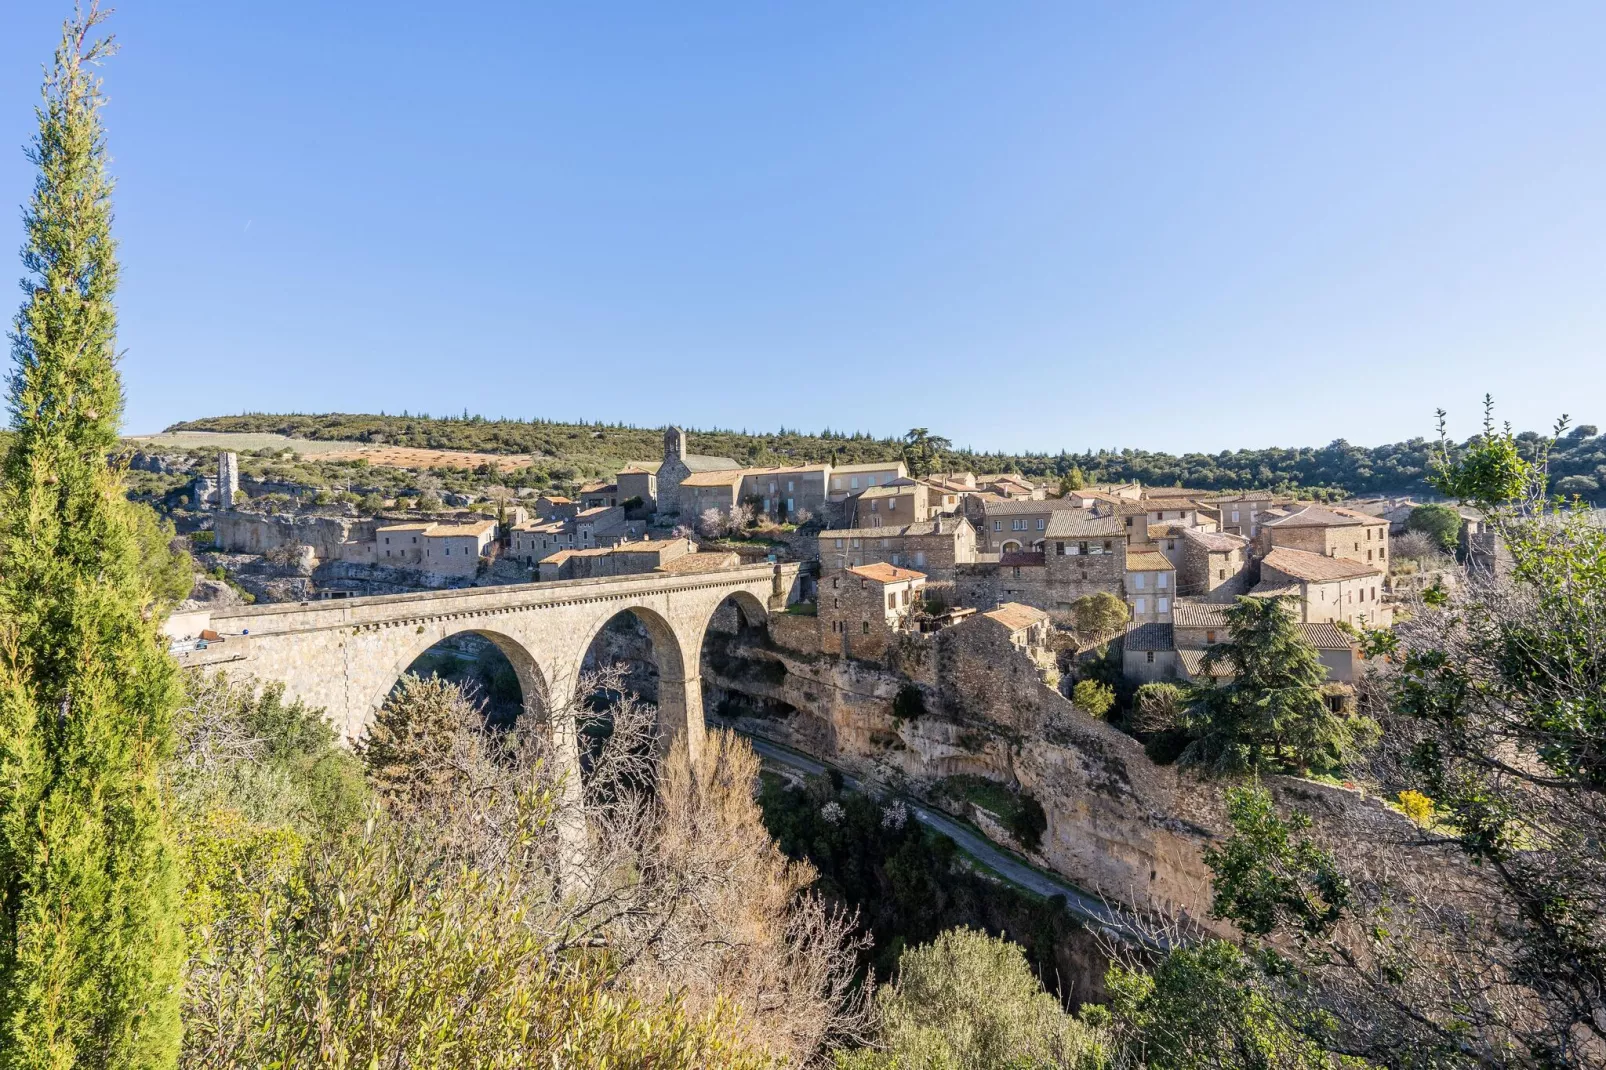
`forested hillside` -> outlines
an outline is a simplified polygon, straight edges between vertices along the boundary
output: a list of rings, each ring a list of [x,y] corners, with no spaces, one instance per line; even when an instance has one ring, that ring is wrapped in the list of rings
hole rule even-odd
[[[1007,471],[1056,479],[1078,468],[1088,482],[1137,480],[1155,486],[1179,485],[1211,490],[1262,488],[1340,491],[1352,495],[1424,494],[1431,440],[1421,438],[1368,448],[1339,440],[1322,447],[1272,448],[1177,455],[1135,449],[1016,454],[945,451],[941,467],[982,471]],[[655,459],[661,455],[661,429],[599,423],[583,424],[461,416],[336,414],[306,415],[250,414],[207,418],[176,424],[167,430],[271,432],[303,438],[507,453],[531,453],[583,471],[608,472],[631,460]],[[783,429],[774,433],[722,430],[688,432],[693,452],[730,457],[748,465],[833,461],[840,464],[897,458],[905,447],[901,439],[831,431],[808,433]],[[1556,443],[1550,455],[1554,489],[1606,504],[1606,441],[1593,425],[1580,425]],[[1541,439],[1537,433],[1523,432],[1517,440],[1530,448]]]

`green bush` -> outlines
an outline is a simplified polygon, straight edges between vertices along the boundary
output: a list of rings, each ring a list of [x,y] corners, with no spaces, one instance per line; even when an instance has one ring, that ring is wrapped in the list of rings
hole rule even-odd
[[[1072,698],[1075,704],[1094,717],[1103,718],[1115,704],[1116,696],[1114,689],[1108,685],[1091,679],[1079,680],[1074,686]]]
[[[904,683],[893,699],[893,715],[900,720],[917,720],[927,713],[923,693],[919,687],[912,683]]]
[[[1005,1070],[1074,1068],[1092,1070],[1107,1064],[1107,1046],[1102,1032],[1065,1013],[1057,999],[1042,989],[1017,945],[968,928],[947,930],[929,944],[909,948],[899,959],[896,980],[876,994],[880,1019],[879,1051],[839,1052],[836,1059],[839,1070]]]

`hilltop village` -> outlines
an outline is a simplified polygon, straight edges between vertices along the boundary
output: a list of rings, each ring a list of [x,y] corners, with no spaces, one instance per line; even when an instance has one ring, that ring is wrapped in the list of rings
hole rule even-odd
[[[903,461],[756,468],[689,452],[683,430],[667,428],[661,458],[630,463],[609,483],[582,484],[573,494],[535,493],[451,515],[310,516],[239,510],[238,460],[221,453],[216,480],[198,479],[196,495],[210,505],[215,552],[261,558],[298,577],[279,597],[303,599],[473,584],[544,582],[646,573],[691,574],[763,559],[807,562],[803,610],[817,623],[817,650],[847,657],[878,660],[900,634],[931,632],[977,614],[1019,624],[1042,645],[1063,651],[1113,643],[1128,681],[1203,680],[1204,652],[1224,634],[1223,610],[1241,596],[1277,598],[1298,621],[1338,683],[1357,676],[1360,632],[1391,623],[1398,577],[1391,568],[1390,535],[1401,533],[1413,503],[1394,500],[1317,503],[1261,491],[1227,494],[1132,483],[1062,490],[1018,475],[953,472],[912,475]],[[1479,519],[1467,512],[1461,539],[1477,553]]]

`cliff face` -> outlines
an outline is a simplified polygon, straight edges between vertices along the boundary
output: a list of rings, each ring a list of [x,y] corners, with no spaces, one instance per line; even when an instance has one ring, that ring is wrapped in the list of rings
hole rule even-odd
[[[710,630],[703,667],[705,697],[711,717],[840,764],[856,774],[923,794],[944,776],[976,774],[1029,792],[1044,807],[1048,825],[1038,852],[1024,852],[1088,890],[1135,906],[1221,928],[1209,915],[1211,884],[1202,852],[1227,829],[1220,785],[1150,761],[1138,742],[1079,709],[1042,681],[1032,661],[986,629],[957,626],[929,636],[910,638],[892,650],[883,665],[815,654],[805,647],[809,631],[795,621],[771,627],[768,639],[718,618]],[[1282,805],[1311,815],[1317,836],[1342,827],[1347,842],[1362,827],[1381,841],[1399,842],[1416,831],[1402,816],[1354,792],[1286,777],[1264,780]],[[1006,843],[1009,834],[984,822],[984,831]]]

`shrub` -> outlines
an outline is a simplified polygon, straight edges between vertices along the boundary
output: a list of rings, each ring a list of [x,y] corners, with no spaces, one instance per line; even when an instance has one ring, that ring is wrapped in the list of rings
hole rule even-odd
[[[1074,684],[1072,697],[1075,704],[1094,717],[1103,718],[1114,705],[1116,696],[1113,688],[1101,682],[1084,679]]]
[[[962,927],[944,932],[932,943],[907,949],[899,959],[896,981],[878,992],[876,1004],[881,1016],[880,1043],[883,1051],[838,1052],[836,1065],[843,1070],[901,1070],[905,1068],[964,1068],[968,1070],[1093,1067],[1104,1064],[1104,1035],[1064,1012],[1057,999],[1042,989],[1017,945]]]
[[[1183,706],[1183,691],[1177,685],[1163,682],[1143,684],[1136,690],[1131,726],[1137,732],[1162,732],[1175,728]]]
[[[1413,789],[1406,789],[1398,792],[1397,799],[1401,811],[1416,824],[1425,826],[1432,823],[1436,807],[1433,800],[1424,794]]]

